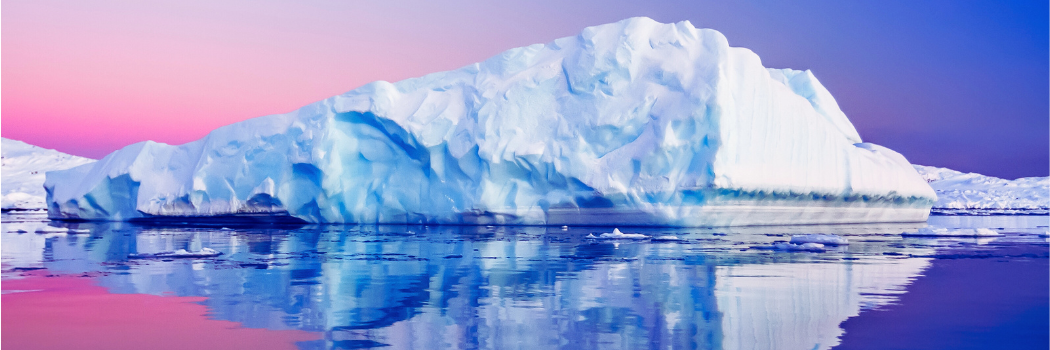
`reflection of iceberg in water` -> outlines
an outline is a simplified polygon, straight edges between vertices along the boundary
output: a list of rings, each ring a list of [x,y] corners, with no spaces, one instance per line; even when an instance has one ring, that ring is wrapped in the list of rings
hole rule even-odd
[[[1011,232],[1045,232],[1050,224],[1050,216],[1044,215],[1016,215],[982,216],[942,215],[944,216],[930,216],[929,224],[942,227],[963,228],[1000,228],[1007,229]]]
[[[895,301],[893,295],[903,293],[906,285],[930,265],[928,257],[883,261],[877,264],[821,263],[750,265],[720,267],[717,272],[717,301],[725,315],[723,325],[724,349],[763,349],[777,343],[776,348],[791,349],[827,349],[837,345],[842,332],[838,325],[850,317],[856,316],[863,309],[867,309]]]
[[[92,230],[87,235],[53,235],[17,234],[5,219],[3,236],[5,272],[22,264],[42,266],[59,273],[101,272],[96,281],[113,292],[205,296],[212,317],[244,323],[248,327],[325,332],[325,341],[301,345],[308,348],[340,348],[384,344],[400,348],[516,348],[589,347],[616,348],[658,347],[687,348],[828,348],[841,333],[837,325],[860,310],[892,301],[892,296],[928,265],[927,258],[888,259],[881,253],[926,254],[931,248],[902,246],[899,236],[856,236],[864,233],[901,231],[885,226],[833,228],[810,227],[803,232],[850,234],[851,246],[819,254],[749,250],[749,246],[787,239],[800,228],[739,228],[731,232],[699,229],[634,229],[651,236],[670,234],[683,238],[680,242],[589,241],[583,237],[603,229],[520,227],[321,226],[290,230],[226,230],[183,228],[144,228],[118,223],[71,225]],[[224,252],[221,257],[206,259],[127,259],[128,254],[188,249],[195,252],[204,246]],[[42,249],[37,262],[32,257],[8,260],[8,247]]]

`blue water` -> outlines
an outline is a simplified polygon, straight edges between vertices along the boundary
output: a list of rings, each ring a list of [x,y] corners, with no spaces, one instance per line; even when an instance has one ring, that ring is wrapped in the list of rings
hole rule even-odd
[[[623,232],[675,238],[661,241],[590,239],[613,229],[596,227],[376,226],[307,226],[296,228],[236,227],[147,227],[122,223],[49,223],[41,213],[4,213],[2,219],[3,279],[13,279],[30,269],[43,268],[53,274],[86,276],[110,292],[203,297],[210,318],[238,322],[242,327],[315,331],[322,339],[294,344],[301,349],[342,349],[385,346],[408,349],[476,348],[491,349],[598,348],[799,349],[980,348],[1045,349],[1050,345],[1048,248],[1045,217],[932,217],[930,223],[960,227],[993,227],[1005,235],[993,238],[901,238],[900,232],[913,231],[924,224],[773,227],[714,229],[620,228]],[[838,234],[849,239],[851,244],[821,252],[795,252],[760,249],[802,233]],[[130,258],[142,254],[211,248],[224,254],[206,258]]]

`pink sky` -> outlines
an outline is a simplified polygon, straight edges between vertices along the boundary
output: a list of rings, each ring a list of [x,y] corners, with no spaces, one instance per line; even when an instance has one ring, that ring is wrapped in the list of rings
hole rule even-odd
[[[95,286],[90,278],[67,276],[45,277],[46,271],[29,273],[25,279],[4,279],[2,301],[5,306],[2,314],[3,336],[1,345],[9,349],[108,349],[297,349],[294,343],[320,339],[321,334],[295,330],[276,331],[263,329],[242,328],[235,322],[207,319],[207,307],[196,303],[206,298],[200,297],[168,297],[138,294],[109,294],[104,287]]]
[[[393,16],[396,7],[369,8],[348,3],[322,6],[290,6],[272,2],[152,2],[148,4],[134,1],[4,1],[2,49],[3,136],[75,154],[98,158],[124,145],[148,139],[175,144],[196,140],[216,127],[254,117],[287,112],[376,80],[395,81],[432,72],[458,68],[512,47],[513,36],[492,40],[504,33],[489,31],[476,35],[471,28],[461,26],[442,30],[423,30],[428,23],[415,21],[414,16]],[[566,30],[561,36],[574,34]]]

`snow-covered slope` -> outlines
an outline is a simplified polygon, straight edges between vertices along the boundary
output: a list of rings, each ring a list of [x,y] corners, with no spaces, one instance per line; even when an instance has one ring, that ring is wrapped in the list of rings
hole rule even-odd
[[[915,165],[915,168],[937,193],[938,199],[932,210],[933,213],[944,214],[978,215],[999,214],[1050,214],[1050,177],[1034,177],[1006,180],[974,173],[964,173],[945,168]]]
[[[285,114],[256,118],[217,129],[203,139],[179,146],[148,142],[127,146],[94,164],[48,175],[50,217],[125,220],[180,216],[264,214],[298,218],[310,222],[429,223],[737,225],[925,220],[936,195],[899,153],[862,141],[827,89],[808,71],[763,68],[759,57],[748,49],[731,47],[721,32],[695,28],[688,22],[663,24],[644,17],[584,29],[580,35],[507,51],[484,62],[395,83],[379,81]]]
[[[0,151],[1,156],[0,175],[2,191],[2,209],[43,209],[47,207],[45,200],[45,193],[43,185],[46,171],[62,170],[89,163],[96,160],[74,156],[53,150],[42,148],[18,141],[5,138],[1,138]]]

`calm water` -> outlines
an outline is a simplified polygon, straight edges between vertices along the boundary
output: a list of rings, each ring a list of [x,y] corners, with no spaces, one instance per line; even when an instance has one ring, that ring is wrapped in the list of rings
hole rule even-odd
[[[140,349],[145,348],[345,349],[379,347],[412,349],[683,348],[718,349],[938,349],[976,348],[1045,349],[1050,345],[1050,275],[1046,217],[932,217],[930,223],[963,227],[993,227],[1006,235],[994,238],[903,238],[898,234],[923,225],[812,226],[723,229],[620,228],[625,232],[679,238],[671,241],[600,240],[586,237],[612,228],[392,226],[309,226],[298,228],[159,228],[117,223],[48,223],[43,213],[6,213],[2,215],[3,347],[16,348]],[[820,253],[756,249],[801,233],[832,233],[848,237],[850,245]],[[205,248],[221,251],[222,256],[207,258],[133,258],[141,254]]]

